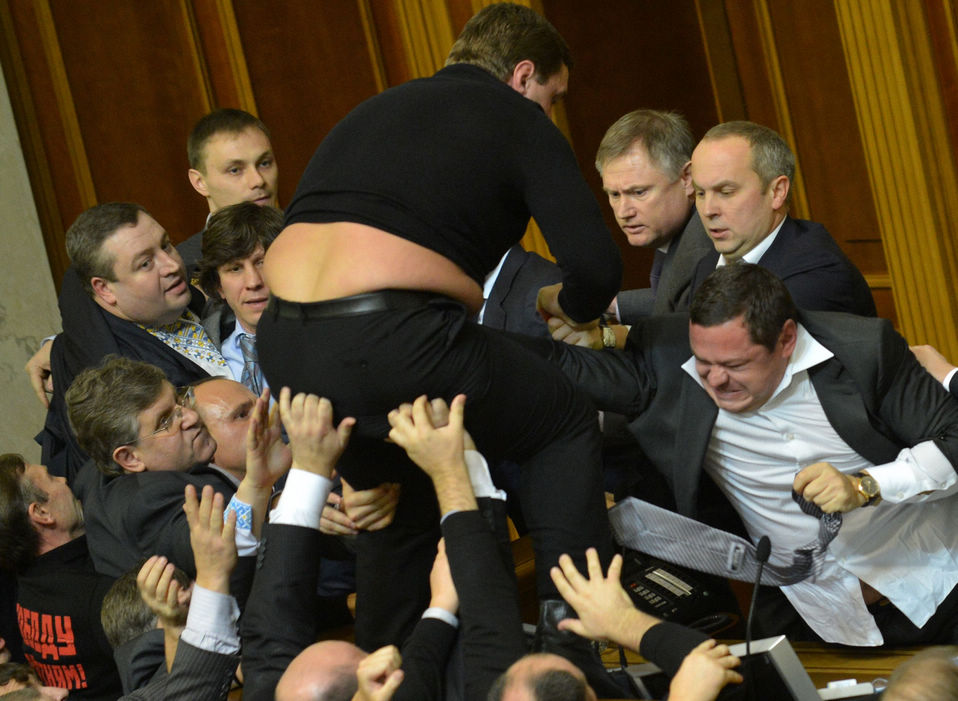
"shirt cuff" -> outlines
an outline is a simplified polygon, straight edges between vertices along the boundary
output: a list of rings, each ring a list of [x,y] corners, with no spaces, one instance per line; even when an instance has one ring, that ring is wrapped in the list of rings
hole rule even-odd
[[[239,617],[239,611],[236,601],[232,596],[209,590],[199,586],[194,583],[190,603],[186,626],[181,635],[181,639],[195,647],[205,650],[229,655],[238,653],[240,649],[240,642],[237,632],[237,621]]]
[[[278,504],[270,513],[270,523],[308,527],[319,531],[322,512],[332,488],[332,481],[326,477],[300,469],[294,468],[289,471],[286,483]]]
[[[440,620],[446,623],[452,627],[458,630],[459,623],[458,619],[455,615],[444,609],[437,607],[429,607],[422,615],[422,619],[431,618]]]
[[[953,466],[933,441],[924,441],[911,448],[902,449],[894,462],[868,468],[867,472],[878,482],[882,499],[891,503],[899,503],[925,492],[939,492],[953,488],[958,482],[958,477]],[[937,497],[944,496],[938,493]]]
[[[958,366],[950,370],[943,379],[942,383],[945,389],[950,392],[950,387],[951,381],[954,376],[957,371],[958,373]]]
[[[487,463],[484,457],[476,450],[465,450],[464,457],[475,497],[480,498],[484,497],[502,500],[506,500],[505,492],[496,488],[492,481]]]
[[[234,493],[224,512],[224,520],[226,519],[230,511],[236,512],[235,542],[238,556],[242,557],[255,555],[259,546],[259,542],[252,532],[252,507],[244,502],[240,501]]]

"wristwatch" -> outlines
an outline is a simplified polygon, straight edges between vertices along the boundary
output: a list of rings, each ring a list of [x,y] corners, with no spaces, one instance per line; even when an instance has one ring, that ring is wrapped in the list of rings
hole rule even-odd
[[[881,500],[880,487],[876,479],[870,475],[864,472],[859,472],[854,475],[858,479],[857,490],[866,500],[864,506],[873,506],[878,504]]]

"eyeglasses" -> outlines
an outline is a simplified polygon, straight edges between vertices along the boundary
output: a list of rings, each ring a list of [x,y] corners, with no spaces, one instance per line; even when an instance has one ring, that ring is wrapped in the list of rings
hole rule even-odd
[[[181,387],[176,389],[174,410],[165,417],[154,431],[147,435],[138,437],[133,443],[155,437],[162,434],[172,434],[178,431],[181,425],[184,408],[192,408],[195,403],[194,386]]]

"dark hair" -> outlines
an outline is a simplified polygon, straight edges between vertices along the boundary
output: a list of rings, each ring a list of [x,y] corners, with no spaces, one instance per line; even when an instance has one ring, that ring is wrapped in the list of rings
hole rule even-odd
[[[260,119],[245,111],[233,108],[220,108],[209,113],[198,120],[189,134],[187,142],[187,154],[190,167],[197,170],[205,172],[205,147],[210,139],[221,133],[234,134],[240,133],[251,127],[259,129],[266,137],[270,138],[270,131]]]
[[[705,279],[693,297],[689,311],[691,323],[705,327],[717,326],[743,315],[752,342],[763,346],[770,351],[774,350],[785,322],[789,319],[796,319],[797,311],[790,294],[782,281],[770,271],[757,265],[741,262],[717,268]]]
[[[93,290],[90,280],[94,277],[100,277],[110,281],[116,281],[114,269],[115,259],[103,252],[103,242],[123,226],[136,226],[141,212],[149,217],[149,212],[138,204],[126,202],[111,202],[94,206],[80,214],[66,232],[66,246],[67,252],[85,290],[92,296]]]
[[[21,572],[27,568],[36,557],[40,542],[39,535],[33,526],[29,514],[29,506],[33,503],[46,503],[49,495],[35,485],[25,475],[26,466],[23,457],[17,454],[2,454],[0,458],[0,568],[14,572]]]
[[[752,122],[739,120],[722,123],[711,128],[704,136],[702,141],[715,140],[737,136],[746,140],[750,146],[753,170],[759,177],[763,190],[767,189],[772,180],[782,175],[787,176],[790,181],[794,179],[795,165],[795,158],[791,149],[782,137],[771,128]]]
[[[551,669],[546,670],[535,676],[524,680],[525,685],[536,701],[585,701],[587,697],[586,683],[566,670]],[[504,697],[513,680],[508,671],[498,676],[490,688],[487,697],[487,701],[501,701]]]
[[[148,558],[143,558],[132,568],[120,576],[112,585],[103,598],[100,616],[102,628],[111,647],[116,648],[135,638],[156,628],[157,617],[145,602],[140,594],[137,583],[138,573]],[[172,575],[184,589],[191,583],[188,575],[176,566]]]
[[[544,17],[527,7],[511,3],[497,3],[485,7],[468,21],[453,45],[446,61],[446,65],[465,63],[478,66],[488,71],[501,81],[508,81],[518,63],[528,59],[536,66],[535,78],[540,83],[545,83],[565,65],[571,69],[573,62],[567,43],[559,33]]]
[[[10,662],[0,664],[0,687],[12,681],[14,681],[22,684],[39,683],[39,679],[37,673],[30,665],[24,663]]]
[[[78,374],[65,395],[69,420],[80,446],[95,462],[100,471],[108,475],[119,475],[125,472],[112,458],[116,447],[133,443],[139,435],[138,414],[159,399],[166,377],[160,369],[150,364],[115,355],[107,355],[99,366],[88,368]]]
[[[330,682],[323,687],[321,694],[318,698],[324,701],[350,701],[354,696],[358,689],[358,682],[355,665],[339,665],[328,672],[333,678]]]
[[[565,670],[552,669],[544,672],[530,680],[534,698],[538,701],[586,701],[586,682]]]
[[[597,150],[595,164],[600,175],[607,162],[626,154],[636,142],[641,143],[654,166],[673,179],[678,178],[683,168],[690,158],[694,147],[694,138],[687,122],[679,113],[650,110],[635,110],[619,118],[606,132]]]
[[[198,263],[198,278],[200,286],[207,295],[215,299],[221,299],[218,289],[220,284],[218,269],[222,265],[251,256],[260,245],[265,251],[283,228],[284,219],[281,211],[271,206],[261,206],[251,202],[243,202],[222,208],[211,215],[202,237],[202,257]]]

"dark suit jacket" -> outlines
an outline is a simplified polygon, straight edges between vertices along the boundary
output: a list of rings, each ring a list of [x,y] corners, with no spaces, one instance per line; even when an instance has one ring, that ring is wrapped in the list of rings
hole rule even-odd
[[[703,226],[697,211],[693,206],[690,218],[683,230],[673,240],[665,259],[655,296],[650,288],[620,291],[617,298],[620,323],[631,325],[643,317],[688,310],[692,279],[698,263],[703,257],[714,252],[714,247]]]
[[[51,363],[54,391],[43,431],[37,438],[42,447],[42,461],[54,475],[66,476],[71,485],[78,471],[88,458],[77,443],[69,424],[64,395],[77,374],[84,369],[99,364],[107,354],[116,354],[150,363],[159,367],[175,387],[208,376],[202,368],[135,324],[110,314],[97,305],[83,288],[75,269],[71,266],[64,275],[59,300],[63,332],[55,338],[51,351]],[[204,303],[204,296],[193,288],[190,307],[199,317]]]
[[[958,397],[958,372],[952,378],[948,388],[950,392],[953,396]]]
[[[109,477],[98,471],[91,461],[79,472],[74,493],[82,501],[89,551],[98,572],[117,577],[134,567],[140,560],[155,554],[163,555],[186,572],[191,577],[195,577],[195,567],[189,534],[189,526],[183,509],[185,485],[193,484],[199,493],[207,483],[228,500],[235,492],[235,486],[221,473],[205,466],[198,466],[187,472],[142,472]],[[231,591],[242,608],[247,597],[252,577],[254,557],[242,557],[231,575]]]
[[[120,697],[119,701],[177,701],[183,699],[194,699],[206,701],[225,701],[228,697],[233,677],[239,661],[239,655],[231,655],[203,650],[180,639],[170,674],[158,674],[148,685]]]
[[[869,288],[861,273],[847,257],[824,227],[818,223],[786,217],[776,239],[757,263],[776,274],[786,285],[797,307],[805,310],[838,311],[867,316],[877,316],[876,308]],[[720,254],[714,251],[700,260],[693,277],[691,289],[693,295],[701,283],[715,268]]]
[[[549,336],[548,327],[537,311],[537,295],[541,287],[561,282],[562,274],[558,266],[534,253],[525,251],[518,243],[510,249],[495,281],[483,313],[483,325],[492,328],[534,336]]]
[[[829,422],[852,449],[876,464],[892,461],[900,450],[931,438],[954,465],[958,465],[958,404],[918,363],[907,344],[887,320],[829,312],[800,312],[799,321],[834,357],[808,371]],[[623,413],[630,417],[630,428],[653,463],[670,481],[679,513],[696,518],[702,505],[700,494],[703,483],[714,486],[701,469],[718,408],[704,390],[680,367],[690,356],[687,314],[653,317],[633,326],[625,350],[595,351],[557,343],[537,345],[590,395],[599,408]]]
[[[321,625],[316,591],[324,536],[314,529],[280,524],[268,524],[261,544],[252,590],[242,622],[243,664],[246,682],[243,696],[247,701],[271,700],[280,677],[293,658],[316,640]],[[438,619],[426,619],[419,622],[403,649],[405,679],[394,699],[440,699],[445,658],[455,638],[455,629]]]

